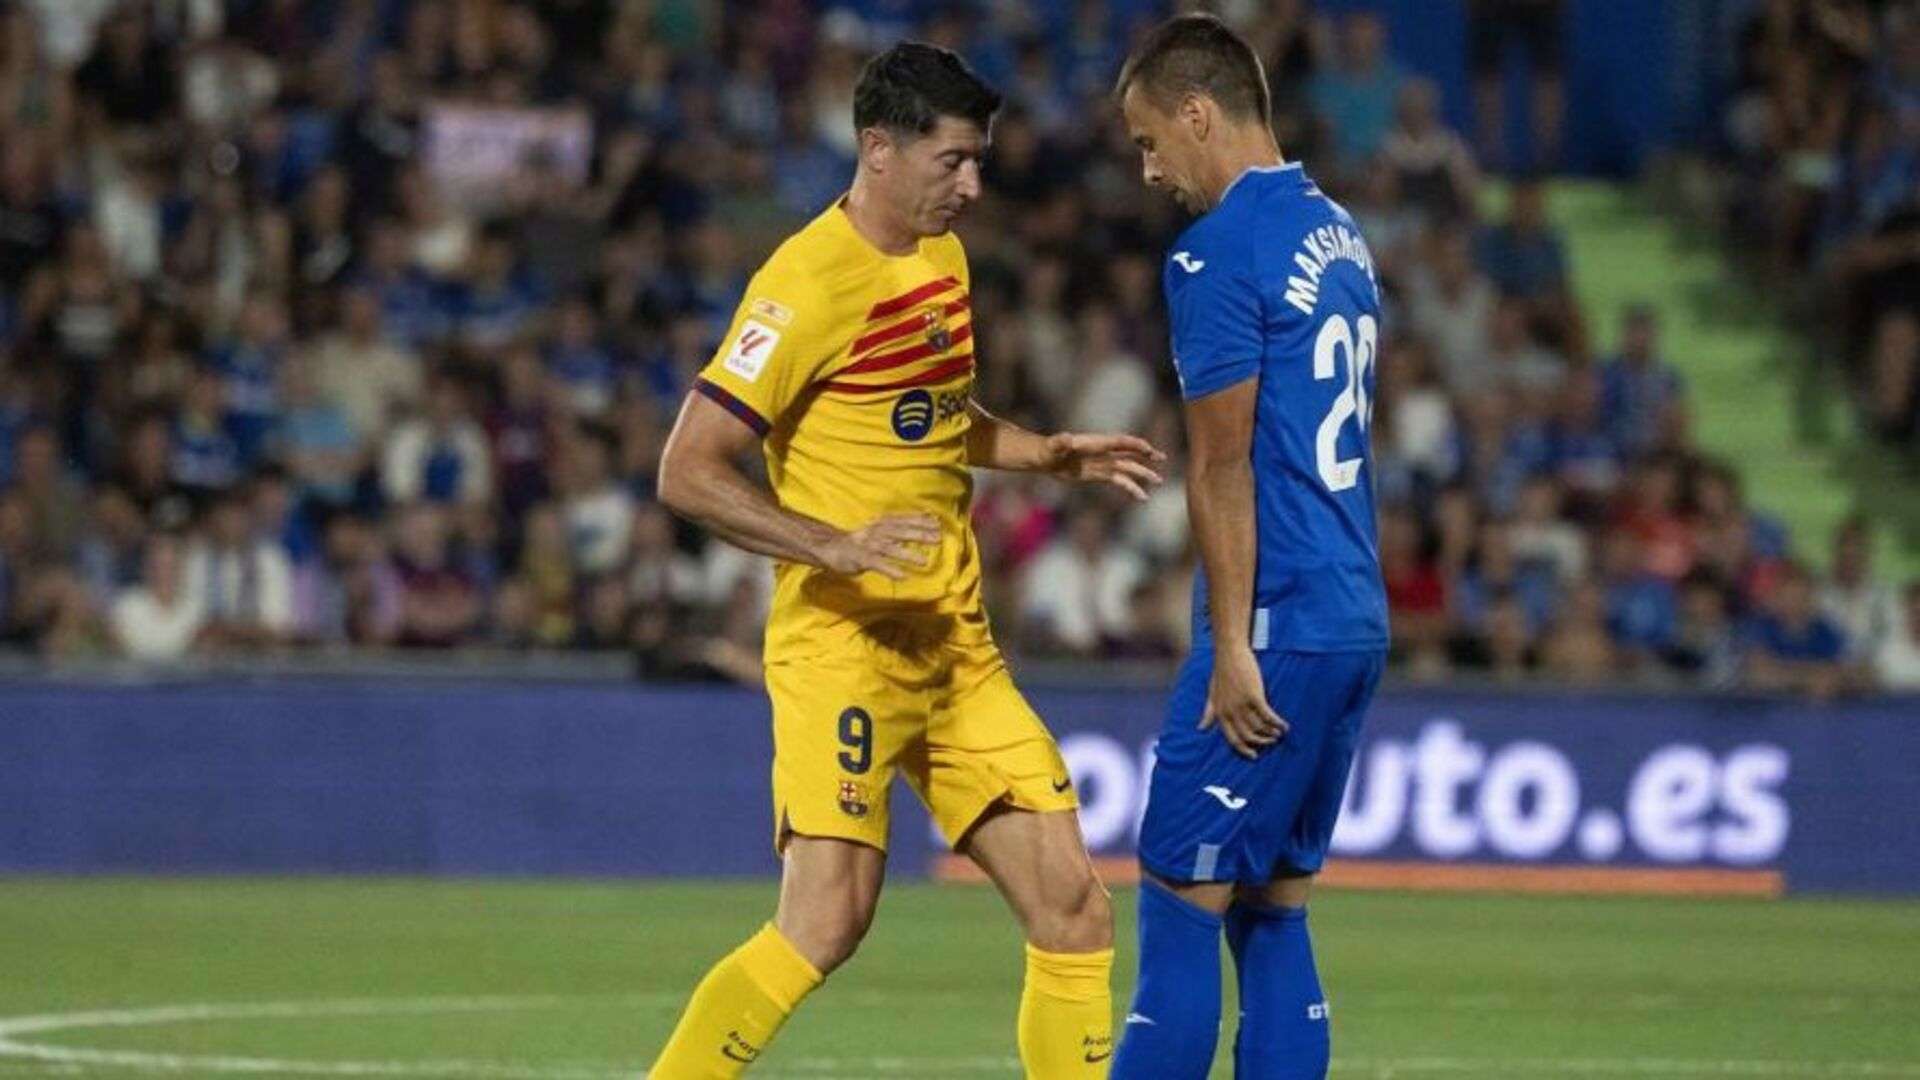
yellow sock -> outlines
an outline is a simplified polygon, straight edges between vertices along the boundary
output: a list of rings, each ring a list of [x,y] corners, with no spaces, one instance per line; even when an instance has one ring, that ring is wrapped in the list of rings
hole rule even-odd
[[[651,1080],[722,1080],[737,1077],[762,1053],[782,1024],[806,995],[821,983],[823,977],[770,922],[749,940],[717,964],[698,985],[677,1026],[648,1075]]]
[[[1018,1047],[1028,1080],[1086,1080],[1106,1077],[1113,1049],[1110,980],[1113,951],[1109,949],[1091,953],[1052,953],[1027,945],[1025,979],[1018,1022]]]

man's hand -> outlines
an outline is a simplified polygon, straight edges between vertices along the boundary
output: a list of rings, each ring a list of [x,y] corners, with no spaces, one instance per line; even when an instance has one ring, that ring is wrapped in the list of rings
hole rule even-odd
[[[939,524],[933,516],[923,513],[887,515],[859,530],[836,534],[818,553],[822,565],[835,572],[850,575],[872,570],[894,580],[903,580],[910,571],[925,569],[932,562],[932,553],[925,548],[938,545],[941,537]]]
[[[1290,726],[1266,702],[1263,677],[1256,657],[1250,648],[1242,646],[1217,652],[1214,659],[1208,699],[1199,727],[1204,730],[1218,723],[1223,735],[1235,751],[1248,758],[1253,758],[1286,734]]]
[[[1067,480],[1109,483],[1124,490],[1135,499],[1145,501],[1148,490],[1163,481],[1151,464],[1165,461],[1167,456],[1143,439],[1131,435],[1060,433],[1046,437],[1044,471]]]

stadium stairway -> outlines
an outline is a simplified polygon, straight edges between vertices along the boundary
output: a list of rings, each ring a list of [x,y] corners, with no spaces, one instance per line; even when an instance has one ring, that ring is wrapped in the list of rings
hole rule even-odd
[[[1565,232],[1575,288],[1587,317],[1596,358],[1612,354],[1624,304],[1646,300],[1660,312],[1662,351],[1688,381],[1697,445],[1735,465],[1751,504],[1781,518],[1790,527],[1795,554],[1822,569],[1829,563],[1831,531],[1841,519],[1858,509],[1876,524],[1876,568],[1891,581],[1920,576],[1920,476],[1897,455],[1861,437],[1834,364],[1820,364],[1814,336],[1794,331],[1787,304],[1763,294],[1732,266],[1723,248],[1680,227],[1676,219],[1660,213],[1647,193],[1628,185],[1563,180],[1549,193],[1552,217]]]

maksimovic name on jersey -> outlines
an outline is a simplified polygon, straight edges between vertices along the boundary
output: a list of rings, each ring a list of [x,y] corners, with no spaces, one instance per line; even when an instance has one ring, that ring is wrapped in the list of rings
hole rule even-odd
[[[1312,315],[1318,302],[1319,283],[1328,266],[1342,258],[1355,263],[1374,281],[1374,270],[1370,252],[1358,233],[1343,225],[1328,225],[1317,228],[1306,234],[1299,249],[1293,254],[1293,260],[1305,276],[1293,275],[1288,277],[1284,299],[1306,315]]]

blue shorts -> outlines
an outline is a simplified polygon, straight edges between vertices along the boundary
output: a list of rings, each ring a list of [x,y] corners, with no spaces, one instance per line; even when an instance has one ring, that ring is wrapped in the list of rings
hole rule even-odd
[[[1317,872],[1321,868],[1341,805],[1364,716],[1385,666],[1384,652],[1328,653],[1267,652],[1258,654],[1269,704],[1290,726],[1285,737],[1250,760],[1236,753],[1216,727],[1200,731],[1212,670],[1211,651],[1195,651],[1175,681],[1166,721],[1159,739],[1139,846],[1142,865],[1156,876],[1172,882],[1264,883],[1278,876]]]

